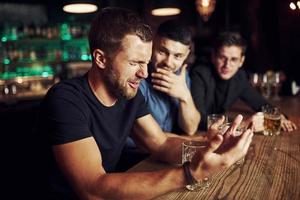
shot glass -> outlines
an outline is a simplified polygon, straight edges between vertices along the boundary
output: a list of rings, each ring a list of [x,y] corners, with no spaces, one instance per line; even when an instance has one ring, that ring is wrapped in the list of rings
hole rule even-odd
[[[204,148],[206,147],[206,143],[204,142],[192,140],[188,141],[184,141],[182,144],[182,164],[188,161],[192,161],[193,156],[199,151]]]
[[[192,162],[191,161],[195,154],[203,149],[207,146],[207,143],[199,141],[195,141],[191,140],[192,141],[184,141],[182,144],[182,164],[183,164],[188,161]],[[195,190],[199,190],[204,189],[209,187],[211,183],[209,179],[203,181],[202,182],[197,184]]]
[[[207,131],[210,127],[212,127],[210,126],[219,120],[221,120],[223,118],[225,119],[223,123],[226,123],[227,121],[227,116],[224,114],[209,114],[207,117]]]
[[[268,136],[278,135],[280,134],[281,124],[281,115],[278,107],[267,105],[262,107],[262,110],[264,114],[264,135]]]
[[[230,128],[231,128],[232,124],[232,122],[227,122],[225,123],[224,123],[218,127],[219,133],[220,134],[224,135],[226,131]],[[234,135],[234,136],[238,136],[242,134],[247,129],[244,124],[240,124],[236,129]]]

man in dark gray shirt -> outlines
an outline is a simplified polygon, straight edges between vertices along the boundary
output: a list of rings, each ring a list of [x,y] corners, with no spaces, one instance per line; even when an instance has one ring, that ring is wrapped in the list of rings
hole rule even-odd
[[[200,128],[205,129],[206,125],[206,119],[208,114],[219,113],[224,113],[239,99],[243,100],[248,105],[257,112],[260,111],[263,105],[270,104],[250,85],[245,72],[241,68],[244,62],[245,58],[246,44],[240,34],[231,32],[226,32],[220,34],[214,43],[213,50],[211,58],[212,64],[211,66],[197,66],[192,70],[191,75],[192,86],[191,89],[194,102],[202,117],[200,124]],[[255,131],[262,131],[263,127],[263,116],[261,113],[257,113],[248,119],[248,123],[253,122]],[[287,119],[283,114],[281,116],[282,127],[284,131],[292,131],[297,128],[295,124]]]

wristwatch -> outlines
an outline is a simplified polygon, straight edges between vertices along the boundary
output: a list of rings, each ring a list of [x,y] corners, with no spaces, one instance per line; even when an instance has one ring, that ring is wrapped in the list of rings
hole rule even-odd
[[[195,190],[207,188],[210,185],[209,180],[207,177],[205,178],[201,181],[196,180],[191,173],[190,168],[190,161],[188,161],[183,164],[183,166],[184,172],[187,183],[187,185],[185,186],[187,190],[191,191],[195,191]]]

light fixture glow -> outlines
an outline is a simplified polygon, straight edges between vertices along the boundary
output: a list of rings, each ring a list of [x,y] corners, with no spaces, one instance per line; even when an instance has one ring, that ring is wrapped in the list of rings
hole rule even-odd
[[[204,21],[208,21],[210,17],[214,11],[216,2],[216,0],[196,0],[195,5],[196,3],[196,8],[199,14]]]
[[[209,0],[203,0],[201,3],[202,6],[204,7],[208,7],[210,4]]]
[[[297,1],[297,4],[299,10],[300,8],[300,1]]]
[[[181,11],[179,8],[156,8],[158,9],[153,9],[151,12],[152,15],[157,16],[169,16],[176,15],[182,12]]]
[[[65,5],[63,8],[64,11],[70,13],[91,13],[97,11],[97,9],[98,9],[96,5],[87,3],[75,3],[77,4],[73,4]]]
[[[295,10],[296,9],[296,5],[292,2],[291,1],[290,5],[289,5],[292,10]]]

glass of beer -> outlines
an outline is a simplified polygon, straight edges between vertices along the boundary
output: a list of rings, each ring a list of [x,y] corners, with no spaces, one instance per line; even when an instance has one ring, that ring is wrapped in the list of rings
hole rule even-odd
[[[273,106],[267,105],[265,106],[263,106],[262,110],[264,114],[264,135],[268,135],[270,136],[275,135],[279,135],[280,134],[281,124],[281,115],[279,109],[279,108]]]

